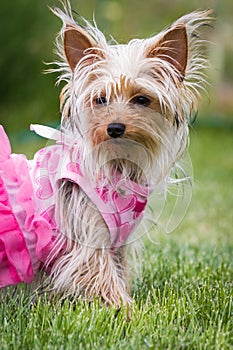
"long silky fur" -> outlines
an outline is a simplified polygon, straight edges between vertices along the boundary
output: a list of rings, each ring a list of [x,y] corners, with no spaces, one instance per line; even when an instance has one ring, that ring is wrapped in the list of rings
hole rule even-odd
[[[67,26],[71,28],[80,28],[72,16],[70,5],[66,2],[65,11],[56,8],[51,10],[63,20],[63,27],[57,41],[58,61],[54,62],[57,67],[49,70],[59,73],[58,82],[65,81],[61,96],[61,108],[62,114],[61,127],[81,140],[85,157],[85,169],[95,177],[97,165],[109,164],[107,155],[98,144],[93,153],[90,152],[92,146],[88,132],[88,118],[83,118],[88,100],[90,114],[95,112],[92,102],[95,97],[100,97],[104,87],[108,104],[113,93],[116,97],[116,103],[123,104],[120,93],[123,83],[127,89],[127,84],[134,84],[144,88],[158,98],[162,113],[166,118],[166,122],[161,125],[150,124],[147,119],[138,115],[137,123],[143,132],[141,136],[148,135],[159,147],[159,151],[148,164],[147,175],[151,180],[156,174],[158,183],[162,179],[169,183],[169,175],[172,168],[181,157],[188,143],[188,127],[190,115],[197,107],[197,102],[199,95],[205,84],[205,76],[203,70],[207,66],[207,62],[200,52],[202,42],[198,37],[198,28],[210,22],[209,11],[191,13],[181,18],[171,26],[152,38],[131,40],[127,45],[108,44],[104,36],[97,27],[82,19],[86,31],[97,45],[88,51],[86,56],[78,64],[73,73],[67,62],[62,42]],[[56,216],[59,221],[60,232],[57,238],[57,248],[65,245],[65,249],[59,258],[55,250],[51,252],[46,265],[52,265],[50,277],[50,282],[54,289],[66,296],[84,296],[91,299],[98,295],[105,302],[119,306],[131,302],[130,293],[130,272],[128,258],[130,249],[132,255],[136,254],[134,244],[124,245],[113,255],[109,248],[110,242],[108,229],[101,215],[91,202],[87,196],[77,185],[63,180],[60,185],[57,201]],[[187,30],[189,47],[188,61],[184,79],[181,81],[179,72],[168,62],[159,57],[147,58],[145,54],[153,44],[159,42],[166,32],[179,24],[184,24]],[[127,162],[122,161],[119,166],[128,177],[131,173],[136,171],[127,167]],[[140,182],[140,170],[136,181]],[[90,78],[96,76],[95,80]],[[162,118],[160,114],[158,121]]]

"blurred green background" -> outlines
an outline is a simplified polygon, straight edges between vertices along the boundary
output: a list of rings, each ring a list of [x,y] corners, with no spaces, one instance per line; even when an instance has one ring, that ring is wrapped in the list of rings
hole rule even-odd
[[[54,52],[54,41],[62,23],[49,11],[48,6],[60,5],[58,0],[19,0],[9,2],[1,1],[0,12],[0,45],[1,49],[0,62],[0,121],[10,135],[15,135],[22,130],[28,129],[30,123],[52,123],[59,120],[59,87],[55,87],[56,76],[54,74],[44,75],[42,71],[46,69],[44,62],[50,62],[56,58]],[[233,0],[194,0],[190,1],[182,0],[148,0],[144,1],[128,0],[71,0],[72,8],[87,19],[92,20],[94,14],[98,26],[109,38],[111,34],[118,41],[123,43],[134,37],[148,37],[158,32],[170,23],[185,13],[198,9],[213,8],[216,19],[213,30],[210,31],[210,39],[214,43],[210,45],[209,54],[212,66],[209,74],[210,85],[208,89],[209,95],[205,97],[200,109],[201,116],[198,122],[222,126],[232,127],[233,95]]]

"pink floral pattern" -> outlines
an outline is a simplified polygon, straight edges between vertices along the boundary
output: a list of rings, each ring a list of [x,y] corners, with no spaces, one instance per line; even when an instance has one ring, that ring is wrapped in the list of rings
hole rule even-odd
[[[38,151],[32,161],[28,161],[24,155],[16,155],[12,158],[9,141],[4,131],[0,126],[0,142],[4,144],[0,147],[0,169],[1,173],[0,184],[3,188],[0,192],[0,216],[2,224],[0,231],[0,287],[22,281],[30,283],[41,262],[45,261],[53,246],[54,239],[59,229],[55,216],[56,197],[59,180],[66,179],[80,186],[97,208],[108,226],[111,244],[111,249],[113,253],[124,243],[143,217],[148,197],[151,192],[150,187],[136,184],[129,179],[122,179],[119,173],[113,175],[110,182],[103,175],[94,183],[84,177],[81,171],[82,153],[77,144],[69,145],[68,138],[57,131],[55,132],[57,144]],[[9,187],[11,194],[14,186],[16,194],[11,197],[18,203],[9,203],[5,192]],[[46,132],[46,127],[40,126],[39,134]],[[14,204],[17,208],[17,217],[14,216]],[[14,242],[20,242],[17,246]],[[33,131],[37,131],[36,126]],[[7,217],[12,219],[7,221]]]
[[[36,197],[43,203],[43,207],[48,206],[48,208],[53,206],[55,191],[56,193],[56,184],[59,179],[67,179],[78,184],[89,197],[99,210],[109,229],[110,234],[111,246],[112,251],[116,251],[120,245],[124,243],[128,237],[141,220],[146,207],[147,199],[150,193],[149,187],[144,186],[140,186],[128,179],[123,179],[119,173],[114,173],[112,177],[111,181],[107,181],[103,174],[95,183],[91,183],[88,179],[84,177],[81,171],[81,163],[82,159],[80,150],[73,146],[71,147],[65,144],[61,144],[52,146],[39,153],[35,157],[37,160],[37,166],[34,185],[36,189]],[[45,210],[48,223],[53,221],[52,216],[49,210]]]
[[[147,204],[147,198],[150,193],[148,187],[143,187],[131,182],[131,180],[124,180],[124,182],[120,176],[115,176],[111,179],[111,183],[106,184],[105,178],[103,179],[105,184],[102,188],[100,184],[95,190],[102,202],[106,205],[100,211],[108,226],[110,233],[112,251],[116,251],[127,239],[141,220]],[[96,201],[92,199],[98,207],[99,200]]]

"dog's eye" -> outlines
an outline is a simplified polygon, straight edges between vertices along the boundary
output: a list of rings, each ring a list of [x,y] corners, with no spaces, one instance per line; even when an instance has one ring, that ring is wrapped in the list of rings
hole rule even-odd
[[[136,104],[139,104],[144,106],[148,106],[150,103],[151,102],[149,98],[145,96],[135,96],[137,97],[133,98],[132,102]]]
[[[96,98],[95,102],[96,102],[97,105],[105,105],[107,103],[107,99],[103,96]]]

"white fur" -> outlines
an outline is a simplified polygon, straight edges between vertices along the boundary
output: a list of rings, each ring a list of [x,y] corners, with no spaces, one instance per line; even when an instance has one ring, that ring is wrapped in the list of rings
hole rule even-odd
[[[130,177],[137,172],[136,181],[168,182],[171,170],[182,155],[188,143],[188,127],[190,115],[197,107],[197,101],[200,91],[204,88],[205,78],[203,71],[207,64],[206,59],[200,54],[199,49],[202,43],[196,34],[200,26],[210,22],[209,12],[195,12],[181,18],[166,30],[149,39],[135,39],[124,45],[115,44],[109,45],[104,36],[97,27],[84,20],[85,30],[97,46],[87,51],[85,58],[81,59],[73,72],[64,55],[63,40],[67,27],[81,28],[73,19],[69,5],[63,13],[59,8],[52,11],[62,19],[63,25],[57,44],[60,61],[55,62],[59,68],[49,70],[59,72],[58,83],[66,81],[61,96],[62,119],[61,126],[78,139],[85,155],[83,170],[92,177],[98,176],[98,171],[103,168],[106,174],[110,167],[114,166],[114,158],[107,142],[93,147],[90,133],[93,127],[93,119],[102,113],[103,125],[108,119],[112,122],[117,114],[117,120],[123,121],[126,117],[130,126],[135,127],[154,142],[158,149],[155,153],[143,146],[142,151],[146,154],[137,164],[135,155],[139,148],[135,148],[131,158],[127,160],[122,152],[122,157],[117,153],[116,165],[121,167],[123,175]],[[99,295],[106,303],[118,305],[125,304],[131,301],[129,294],[130,281],[127,258],[129,248],[134,255],[133,245],[123,245],[115,255],[109,250],[110,242],[108,229],[100,214],[83,191],[74,184],[63,182],[60,188],[56,213],[60,225],[61,233],[57,239],[57,248],[66,241],[67,247],[65,253],[53,263],[50,279],[55,291],[74,296],[83,295],[91,299]],[[184,80],[180,80],[179,72],[167,61],[160,58],[149,58],[145,55],[149,48],[159,42],[166,32],[179,24],[185,24],[189,39],[188,60]],[[158,99],[161,112],[139,106],[134,106],[120,91],[132,83],[140,89],[145,90]],[[101,97],[104,90],[108,105],[98,108],[93,103],[96,97]],[[54,260],[56,253],[52,251],[48,263]],[[93,63],[88,66],[87,59]],[[131,143],[133,151],[134,144],[132,139]],[[89,107],[85,107],[88,99]],[[114,96],[114,102],[110,99]]]

